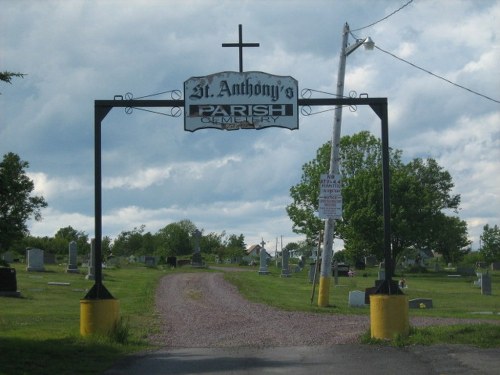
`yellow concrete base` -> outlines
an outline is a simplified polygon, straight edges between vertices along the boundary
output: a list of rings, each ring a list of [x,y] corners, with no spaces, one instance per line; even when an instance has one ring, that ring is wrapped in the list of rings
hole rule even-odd
[[[371,338],[392,340],[397,334],[407,336],[409,333],[409,316],[408,297],[405,295],[379,295],[375,294],[370,296],[370,316]]]
[[[96,334],[105,335],[109,334],[114,327],[118,323],[119,317],[119,301],[116,299],[98,299],[94,300],[89,299],[85,300],[80,300],[80,335],[85,336]]]
[[[318,295],[318,306],[321,307],[325,307],[329,306],[329,292],[330,288],[331,278],[329,277],[320,276],[319,290]]]

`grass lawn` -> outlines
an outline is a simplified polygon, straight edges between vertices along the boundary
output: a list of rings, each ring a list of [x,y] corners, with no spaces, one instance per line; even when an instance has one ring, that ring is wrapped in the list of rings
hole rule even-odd
[[[361,314],[369,314],[369,307],[361,308],[349,308],[348,303],[349,291],[358,290],[363,291],[369,287],[373,287],[379,271],[374,268],[363,271],[358,271],[355,277],[339,277],[337,286],[332,278],[330,289],[330,307],[324,308],[317,307],[318,288],[316,288],[312,306],[311,300],[313,285],[309,282],[307,272],[293,273],[291,278],[280,278],[280,270],[274,267],[269,267],[270,275],[259,275],[255,272],[249,272],[227,273],[225,276],[227,280],[237,285],[241,293],[251,300],[264,303],[288,310],[314,311],[324,313]],[[481,295],[480,288],[472,286],[477,277],[449,277],[447,272],[411,274],[404,275],[409,288],[403,290],[409,299],[420,298],[432,298],[434,308],[422,310],[410,309],[410,315],[464,318],[483,318],[500,320],[500,271],[490,272],[492,276],[492,295]]]
[[[164,275],[174,272],[207,272],[186,267],[175,271],[134,266],[103,270],[105,286],[120,303],[120,313],[128,333],[128,342],[119,343],[108,338],[82,338],[79,333],[80,313],[80,301],[94,282],[85,279],[85,270],[80,274],[65,274],[65,265],[46,266],[46,272],[26,272],[23,264],[13,264],[17,272],[17,282],[22,298],[0,297],[0,374],[94,374],[101,373],[119,358],[129,353],[151,348],[145,340],[149,333],[154,332],[159,324],[154,309],[154,293],[158,280]],[[235,284],[248,299],[272,305],[283,309],[335,314],[369,314],[369,308],[348,308],[348,293],[352,290],[363,290],[374,285],[376,270],[368,270],[364,278],[360,273],[354,278],[339,277],[339,285],[330,285],[330,308],[317,308],[317,288],[311,304],[312,284],[308,282],[307,271],[292,274],[291,278],[281,278],[279,269],[270,266],[270,275],[259,275],[256,268],[250,268],[251,272],[233,272],[225,274],[226,279]],[[500,319],[500,301],[498,297],[500,285],[500,273],[492,273],[492,296],[482,296],[479,289],[472,286],[473,278],[450,278],[444,273],[413,274],[405,276],[409,287],[406,291],[410,299],[418,297],[433,298],[434,309],[410,310],[410,316],[415,315],[448,317]],[[418,343],[451,342],[500,347],[500,325],[479,325],[473,327],[469,326],[444,327],[413,330],[409,340],[402,344]],[[69,283],[69,285],[49,285],[49,282]],[[472,314],[487,311],[490,315]]]
[[[110,270],[103,270],[105,286],[120,303],[120,314],[128,328],[129,338],[127,345],[117,343],[104,338],[82,338],[79,333],[80,315],[80,301],[95,282],[85,279],[85,270],[80,274],[65,273],[65,266],[45,266],[47,272],[26,272],[23,264],[15,264],[18,288],[21,292],[21,298],[0,297],[0,370],[0,374],[95,374],[100,373],[123,355],[148,348],[148,343],[143,340],[150,331],[156,329],[157,325],[153,309],[154,290],[158,280],[166,272],[158,269],[140,267],[122,268]],[[48,282],[70,283],[66,286],[49,285]]]

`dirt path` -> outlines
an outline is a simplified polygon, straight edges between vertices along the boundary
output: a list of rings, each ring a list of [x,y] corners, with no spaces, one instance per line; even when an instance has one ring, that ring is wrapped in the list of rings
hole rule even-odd
[[[247,301],[238,292],[234,286],[224,281],[222,273],[183,273],[166,276],[162,279],[156,293],[156,306],[163,324],[160,332],[151,338],[154,343],[164,347],[177,348],[214,347],[275,347],[298,346],[327,346],[357,342],[359,336],[369,329],[369,317],[357,315],[338,315],[283,311],[265,305]],[[410,321],[412,326],[443,325],[461,322],[479,323],[477,320],[460,320],[444,318],[414,318]]]

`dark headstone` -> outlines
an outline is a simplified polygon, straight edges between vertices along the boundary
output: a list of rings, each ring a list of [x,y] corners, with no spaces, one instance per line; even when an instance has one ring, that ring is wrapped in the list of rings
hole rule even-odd
[[[492,263],[491,264],[491,270],[500,270],[500,262],[494,262]]]
[[[488,274],[482,274],[480,278],[481,288],[481,294],[484,295],[491,295],[491,276]]]
[[[466,267],[460,266],[458,267],[457,268],[457,273],[463,276],[475,276],[476,274],[476,272],[473,267]]]
[[[16,271],[14,268],[4,267],[0,267],[0,296],[19,296],[19,292],[17,290],[17,284]]]
[[[177,258],[174,256],[168,256],[166,262],[168,266],[175,268],[177,267]]]
[[[200,252],[197,252],[193,254],[191,260],[191,265],[194,267],[202,267],[204,266],[202,257]]]
[[[147,268],[148,267],[155,267],[156,265],[156,258],[152,256],[145,256],[145,260],[144,262]]]

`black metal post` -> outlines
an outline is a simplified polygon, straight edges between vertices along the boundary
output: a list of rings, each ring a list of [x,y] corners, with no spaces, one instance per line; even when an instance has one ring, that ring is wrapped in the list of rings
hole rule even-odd
[[[131,100],[96,100],[94,107],[95,114],[94,125],[95,138],[94,142],[95,196],[95,251],[94,255],[95,277],[95,283],[84,299],[112,299],[113,297],[102,283],[102,194],[101,125],[103,120],[113,107],[185,107],[185,100]],[[387,98],[374,98],[363,97],[359,98],[333,98],[297,99],[298,106],[324,106],[347,105],[369,105],[381,120],[382,134],[383,211],[384,231],[385,280],[378,288],[377,293],[392,294],[398,294],[402,293],[392,280],[393,274],[393,266],[391,244],[390,211],[390,184],[388,126]]]

